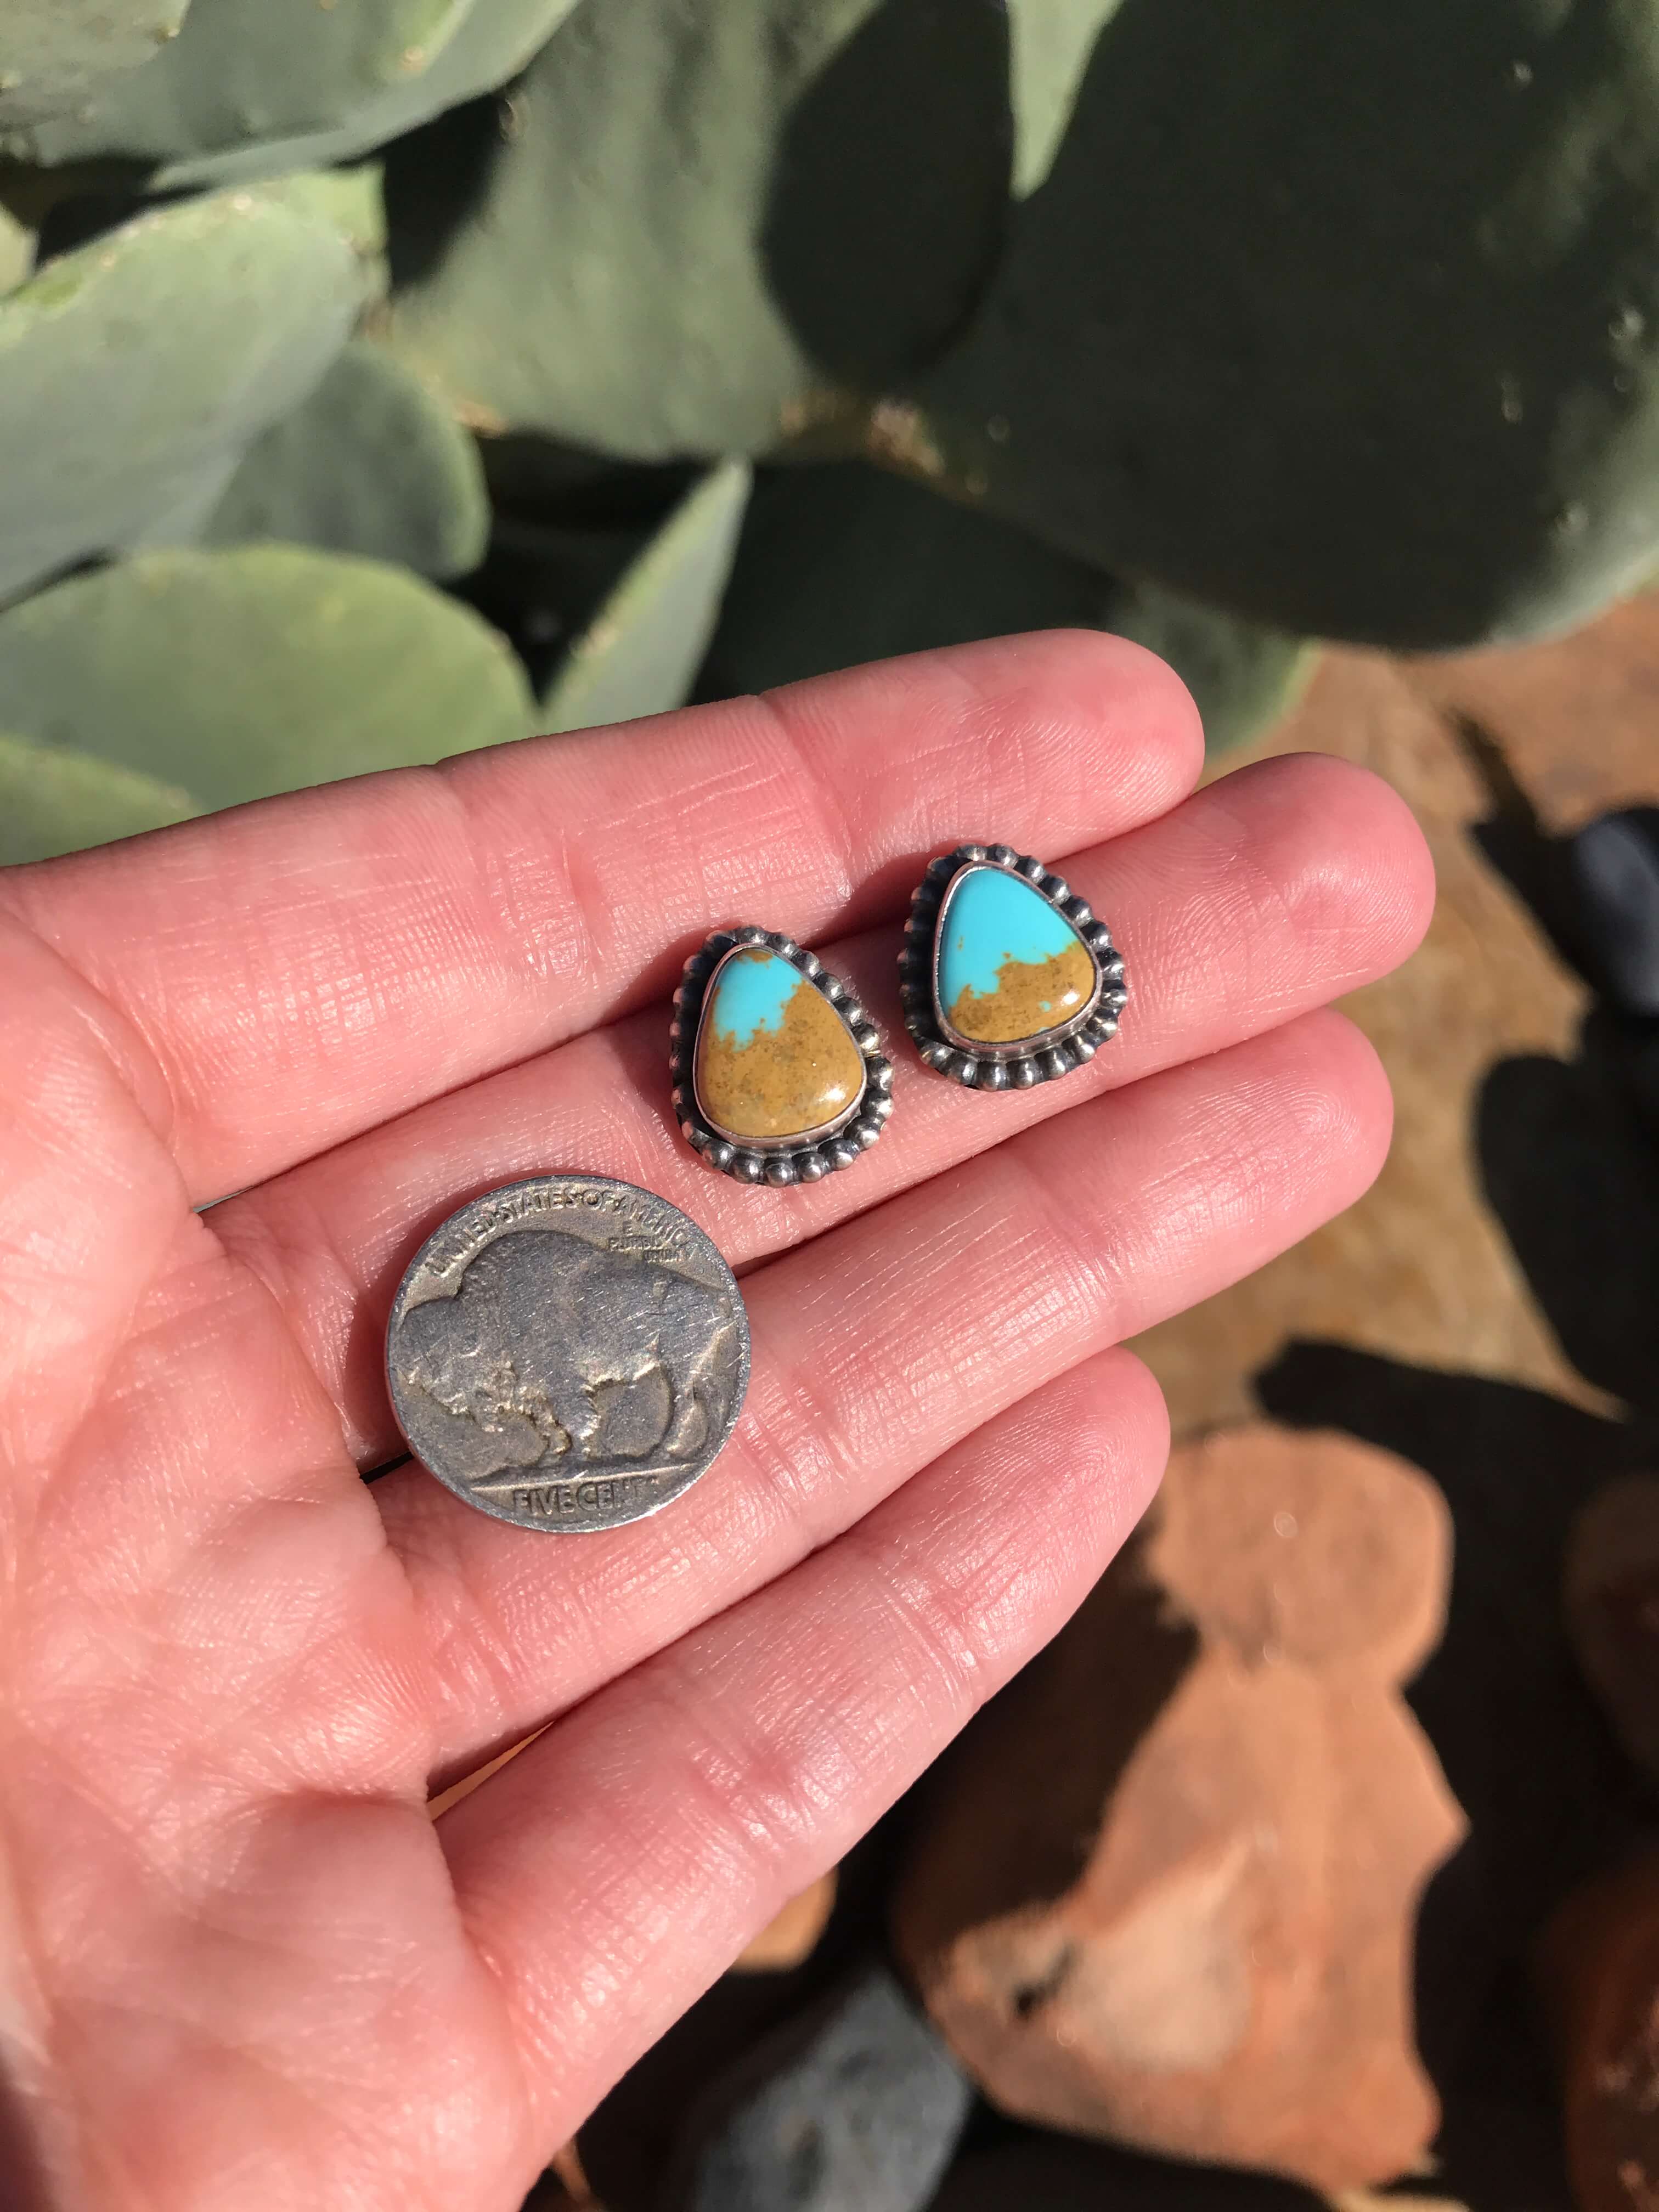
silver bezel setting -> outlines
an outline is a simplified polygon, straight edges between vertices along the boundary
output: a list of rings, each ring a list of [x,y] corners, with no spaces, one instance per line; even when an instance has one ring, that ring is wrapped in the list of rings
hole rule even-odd
[[[817,957],[785,935],[748,925],[714,932],[688,960],[674,1001],[675,1014],[670,1034],[673,1109],[683,1136],[707,1164],[741,1182],[781,1187],[819,1181],[826,1175],[851,1165],[878,1139],[892,1109],[892,1069],[874,1022],[847,984],[823,967]],[[708,992],[720,965],[736,951],[762,948],[786,959],[825,998],[845,1023],[864,1060],[865,1079],[860,1097],[833,1121],[813,1132],[773,1139],[736,1141],[714,1127],[702,1110],[696,1092],[695,1059],[698,1032]]]
[[[907,1029],[925,1063],[967,1087],[994,1091],[1027,1087],[1062,1076],[1091,1059],[1100,1045],[1115,1035],[1127,993],[1122,958],[1113,946],[1109,930],[1064,880],[1034,856],[1019,854],[1008,846],[969,843],[932,861],[914,896],[900,961],[901,997]],[[938,997],[939,923],[946,899],[957,879],[969,870],[990,866],[1018,877],[1072,924],[1095,964],[1097,988],[1087,1006],[1040,1038],[997,1045],[962,1038],[946,1022]]]

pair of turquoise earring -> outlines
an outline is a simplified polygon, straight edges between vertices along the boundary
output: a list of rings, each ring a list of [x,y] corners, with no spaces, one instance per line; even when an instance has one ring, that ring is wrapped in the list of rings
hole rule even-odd
[[[851,1164],[878,1141],[892,1110],[892,1068],[875,1024],[848,986],[788,936],[747,926],[715,932],[688,962],[676,999],[671,1046],[673,1105],[684,1137],[710,1166],[744,1182],[783,1186],[814,1182]],[[965,844],[932,862],[915,895],[899,964],[904,1023],[924,1062],[967,1087],[988,1091],[1028,1087],[1079,1067],[1115,1032],[1127,995],[1122,960],[1091,908],[1040,861],[1004,845]]]

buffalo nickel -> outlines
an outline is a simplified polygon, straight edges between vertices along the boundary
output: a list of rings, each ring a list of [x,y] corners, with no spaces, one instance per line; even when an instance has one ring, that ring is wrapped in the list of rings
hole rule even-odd
[[[659,1511],[706,1471],[729,1437],[743,1402],[750,1364],[748,1320],[735,1279],[710,1238],[674,1206],[648,1192],[609,1178],[561,1173],[517,1182],[477,1199],[452,1215],[421,1247],[399,1286],[387,1328],[387,1364],[392,1403],[412,1451],[452,1492],[484,1512],[526,1528],[574,1532],[609,1528]]]

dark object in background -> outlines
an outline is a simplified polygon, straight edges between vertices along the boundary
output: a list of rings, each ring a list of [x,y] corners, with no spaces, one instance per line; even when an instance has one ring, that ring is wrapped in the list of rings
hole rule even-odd
[[[1659,1850],[1652,1849],[1577,1891],[1554,1916],[1540,1946],[1540,1978],[1556,2033],[1565,2104],[1568,2166],[1579,2212],[1627,2212],[1651,2204],[1659,2179]]]
[[[1659,1019],[1659,807],[1643,805],[1607,814],[1589,823],[1569,842],[1566,870],[1583,954],[1595,981],[1623,1014]]]
[[[1613,1480],[1598,1492],[1574,1524],[1566,1558],[1566,1620],[1576,1658],[1626,1756],[1650,1788],[1659,1790],[1659,1474],[1637,1473]]]
[[[1020,631],[1082,625],[1122,635],[1168,659],[1187,684],[1201,714],[1210,752],[1246,741],[1282,712],[1312,663],[1299,640],[1094,568],[979,507],[944,500],[934,490],[857,460],[759,469],[720,611],[694,695],[702,702],[731,697],[874,660]]]
[[[938,2186],[967,2117],[972,2092],[947,2051],[884,1966],[872,1962],[807,2013],[755,2046],[694,2112],[660,2196],[661,2212],[922,2212]]]
[[[1608,813],[1587,824],[1567,845],[1565,857],[1565,926],[1579,963],[1618,1017],[1624,1073],[1628,1086],[1653,1138],[1659,1142],[1659,807],[1645,805]]]
[[[483,563],[453,589],[507,638],[538,696],[546,690],[568,650],[634,559],[644,550],[695,483],[699,472],[693,464],[646,465],[621,461],[528,434],[483,438],[479,447],[494,521]]]
[[[1107,2144],[1019,2128],[1003,2130],[1003,2138],[967,2153],[952,2169],[927,2212],[1328,2212],[1328,2200],[1291,2181],[1230,2168],[1189,2166]]]
[[[1577,1066],[1595,1083],[1609,1071],[1644,1121],[1648,1142],[1659,1146],[1659,807],[1646,805],[1615,811],[1592,820],[1569,839],[1549,835],[1490,732],[1468,716],[1456,722],[1473,769],[1486,786],[1494,810],[1474,831],[1482,850],[1528,906],[1562,960],[1583,976],[1601,1000],[1585,1024],[1583,1053]],[[1644,1394],[1612,1384],[1589,1367],[1590,1378],[1642,1401]],[[1543,1297],[1543,1279],[1521,1250],[1529,1279]],[[1598,1286],[1606,1279],[1600,1269],[1582,1272],[1577,1279]],[[1622,1224],[1626,1251],[1639,1241]],[[1654,1333],[1644,1326],[1644,1340],[1651,1345]]]

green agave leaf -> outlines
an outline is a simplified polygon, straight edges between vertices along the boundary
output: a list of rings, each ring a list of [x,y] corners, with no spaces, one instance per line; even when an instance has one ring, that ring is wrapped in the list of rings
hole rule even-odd
[[[552,436],[642,461],[764,451],[833,405],[836,378],[883,383],[935,355],[960,325],[989,273],[1006,213],[1010,134],[1005,17],[988,0],[606,0],[574,13],[514,91],[509,127],[459,216],[434,216],[430,155],[413,141],[387,167],[394,283],[388,339],[470,421]],[[408,210],[400,222],[400,162],[409,168]]]
[[[574,0],[195,0],[179,38],[139,71],[108,83],[76,117],[42,124],[25,136],[24,157],[48,166],[119,155],[158,164],[155,184],[167,187],[234,180],[349,160],[517,74],[568,11]]]
[[[1223,0],[1124,0],[1098,37],[1047,181],[1016,210],[1006,256],[966,336],[906,390],[940,476],[1065,550],[1285,630],[1422,647],[1531,634],[1579,620],[1648,569],[1659,535],[1659,48],[1647,0],[1492,0],[1477,10],[1404,0],[1388,9],[1241,9]]]
[[[945,501],[925,489],[859,462],[769,470],[758,484],[747,514],[714,637],[696,688],[701,697],[736,696],[875,659],[1037,628],[1085,626],[1129,635],[1169,659],[1195,696],[1212,751],[1254,735],[1289,704],[1306,665],[1304,645],[1222,613],[1121,582],[991,515]]]
[[[89,755],[59,747],[40,745],[0,732],[0,866],[42,860],[185,819],[198,810],[185,792]]]
[[[388,767],[419,763],[528,734],[534,710],[518,665],[497,635],[470,612],[404,572],[374,562],[276,544],[217,551],[160,550],[57,586],[0,615],[0,694],[16,733],[36,744],[69,746],[188,791],[203,807],[212,808]]]
[[[592,727],[670,710],[686,701],[717,618],[750,486],[750,469],[744,461],[728,461],[710,471],[626,573],[575,645],[543,702],[543,726],[556,732]]]
[[[102,90],[106,79],[134,70],[153,59],[158,48],[177,36],[191,0],[8,0],[3,20],[0,20],[0,149],[18,131],[51,118],[72,114]]]
[[[489,532],[489,506],[476,442],[400,363],[371,343],[355,340],[343,350],[307,401],[257,441],[243,459],[201,531],[204,543],[224,544],[261,539],[289,540],[394,562],[434,578],[463,574],[482,560]]]
[[[315,205],[249,192],[229,192],[154,210],[45,267],[0,304],[0,599],[71,562],[135,544],[157,520],[188,505],[270,423],[289,412],[313,386],[344,341],[363,297],[364,273],[351,240]]]

